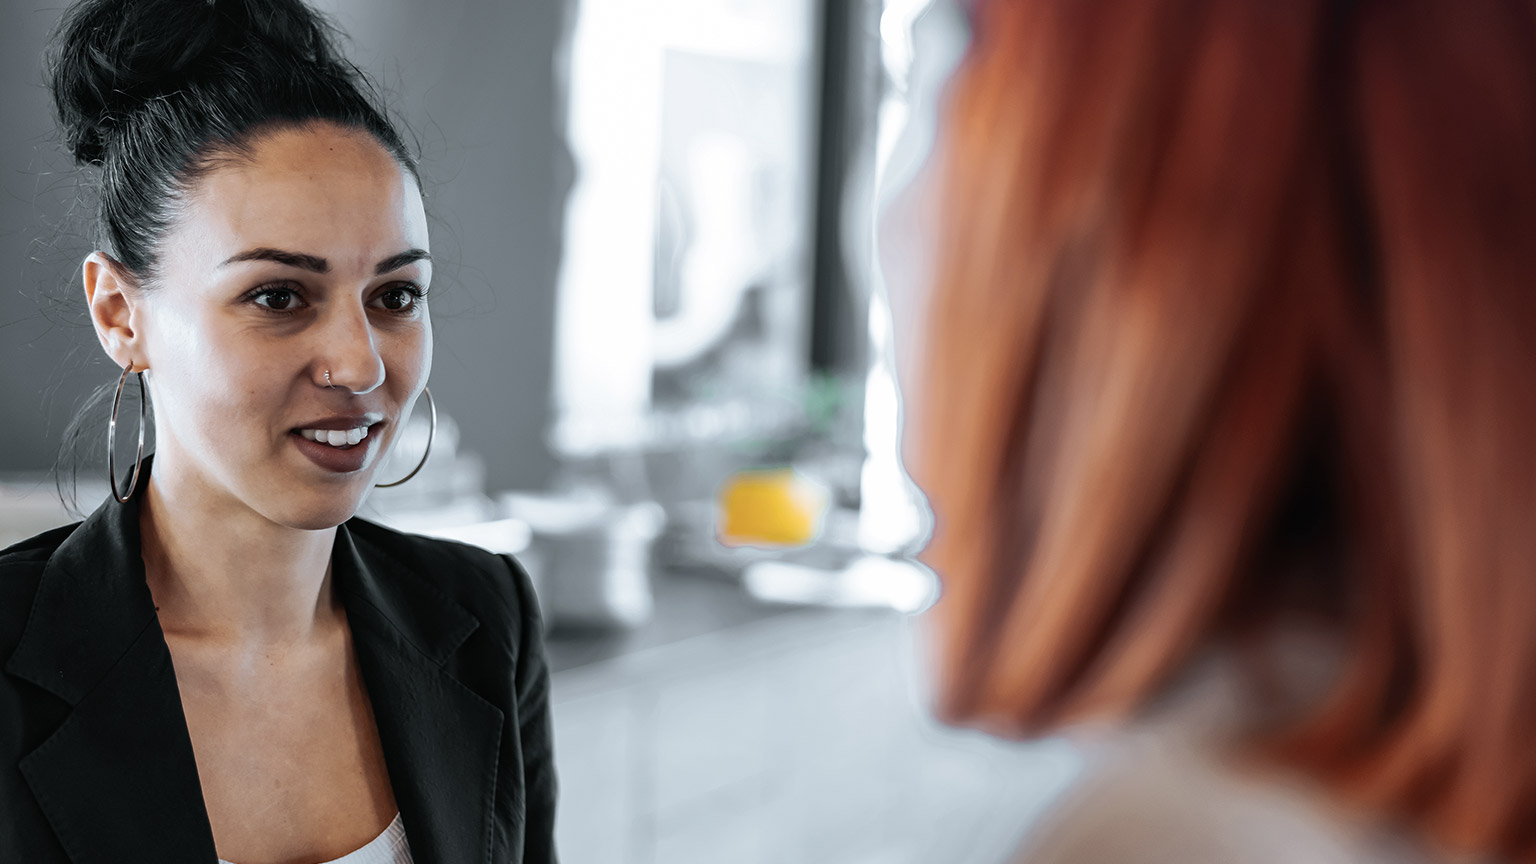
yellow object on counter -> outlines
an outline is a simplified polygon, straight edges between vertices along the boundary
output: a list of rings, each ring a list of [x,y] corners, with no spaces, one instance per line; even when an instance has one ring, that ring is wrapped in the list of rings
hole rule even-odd
[[[819,536],[830,502],[830,495],[826,488],[791,468],[743,470],[733,475],[721,486],[718,496],[718,538],[723,545],[795,546],[808,544]]]

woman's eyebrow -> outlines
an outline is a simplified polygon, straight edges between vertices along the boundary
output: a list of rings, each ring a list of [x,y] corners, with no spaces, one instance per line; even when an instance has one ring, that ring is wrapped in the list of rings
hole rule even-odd
[[[385,259],[378,264],[375,271],[376,275],[382,275],[420,260],[431,261],[431,255],[423,249],[413,248]]]
[[[328,261],[324,258],[307,254],[265,247],[261,247],[239,253],[227,259],[219,265],[221,267],[240,262],[265,260],[318,273],[326,273],[329,269]]]
[[[234,263],[250,261],[269,261],[318,273],[328,273],[329,267],[327,259],[318,256],[266,247],[262,247],[245,251],[233,256],[221,263],[221,267]],[[375,271],[376,275],[381,275],[422,260],[431,261],[431,255],[423,249],[413,248],[382,260],[376,266]]]

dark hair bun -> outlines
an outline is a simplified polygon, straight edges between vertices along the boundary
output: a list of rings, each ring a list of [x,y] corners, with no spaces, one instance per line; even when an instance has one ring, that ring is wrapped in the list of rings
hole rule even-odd
[[[83,0],[68,10],[56,34],[50,65],[51,87],[64,143],[80,164],[102,163],[110,137],[142,106],[186,87],[189,83],[227,76],[260,88],[269,75],[291,75],[295,64],[332,68],[338,58],[331,24],[299,0]]]
[[[146,284],[153,280],[160,242],[173,221],[170,198],[220,163],[219,155],[239,154],[263,130],[325,122],[370,134],[414,175],[415,160],[366,75],[339,54],[337,30],[301,0],[80,0],[65,15],[50,50],[51,83],[62,141],[79,163],[101,166],[98,208],[101,247]]]

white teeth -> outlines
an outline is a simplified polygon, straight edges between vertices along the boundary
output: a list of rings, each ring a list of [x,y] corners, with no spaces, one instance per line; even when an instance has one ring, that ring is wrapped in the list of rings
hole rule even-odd
[[[368,436],[368,427],[364,426],[348,430],[328,430],[302,429],[298,430],[301,435],[307,439],[337,447],[350,446],[355,445]]]

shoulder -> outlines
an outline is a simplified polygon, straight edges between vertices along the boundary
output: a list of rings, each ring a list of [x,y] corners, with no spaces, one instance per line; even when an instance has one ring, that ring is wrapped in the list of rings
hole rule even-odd
[[[388,562],[426,579],[435,590],[478,614],[500,609],[517,622],[538,617],[528,573],[512,555],[495,553],[467,543],[398,531],[356,516],[346,523],[360,554],[371,560]]]
[[[77,522],[49,530],[0,550],[0,661],[4,660],[24,629],[41,576],[49,560],[61,544],[82,523]]]
[[[361,551],[385,552],[402,564],[435,567],[450,564],[473,569],[485,569],[506,568],[503,557],[476,546],[456,541],[399,531],[361,517],[354,517],[345,523]]]
[[[1285,864],[1299,860],[1321,864],[1423,864],[1429,860],[1401,839],[1353,819],[1296,778],[1252,775],[1227,766],[1210,754],[1177,742],[1132,736],[1097,749],[1084,776],[1032,830],[1026,854],[1017,860],[1040,864],[1158,864],[1193,861],[1223,861],[1238,864]]]
[[[74,530],[80,526],[81,522],[77,521],[41,533],[0,550],[0,571],[31,567],[39,570],[53,553]]]

